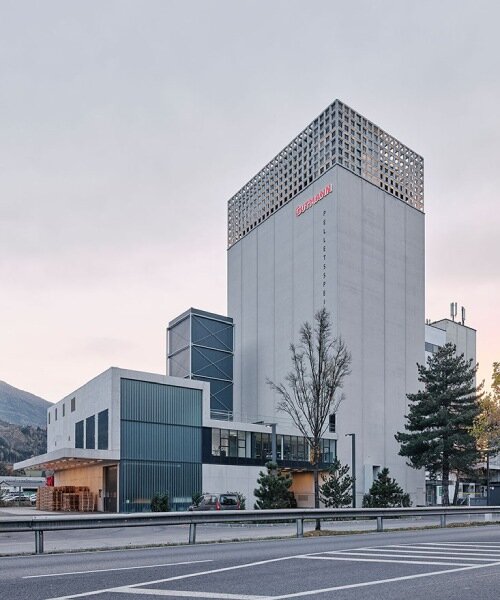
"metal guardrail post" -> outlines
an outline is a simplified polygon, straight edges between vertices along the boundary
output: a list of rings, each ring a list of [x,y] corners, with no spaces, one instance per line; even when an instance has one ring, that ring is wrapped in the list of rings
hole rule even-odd
[[[446,514],[441,514],[440,517],[440,527],[445,528],[447,526],[446,519]]]
[[[35,554],[41,554],[44,552],[43,535],[43,530],[36,530],[35,533]]]
[[[302,538],[304,534],[304,520],[299,518],[299,519],[296,520],[297,532],[297,536],[298,538]]]
[[[194,523],[190,523],[189,528],[189,544],[195,544],[196,542],[196,524]]]
[[[383,532],[383,517],[378,517],[376,518],[377,524],[377,532]]]

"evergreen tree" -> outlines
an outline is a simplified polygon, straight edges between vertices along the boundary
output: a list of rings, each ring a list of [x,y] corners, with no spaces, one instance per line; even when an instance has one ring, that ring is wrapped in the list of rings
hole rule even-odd
[[[288,491],[292,483],[292,478],[287,474],[282,474],[278,469],[278,464],[269,461],[266,465],[267,473],[260,471],[257,482],[259,487],[253,491],[257,500],[254,507],[256,509],[278,509],[291,508],[294,502],[293,492]]]
[[[322,476],[324,482],[320,488],[320,498],[327,508],[340,508],[351,505],[352,499],[353,478],[348,474],[349,470],[349,465],[343,465],[336,459],[332,464],[328,470],[328,477]]]
[[[406,395],[411,403],[405,426],[407,433],[398,432],[395,438],[401,445],[399,455],[409,457],[411,467],[419,469],[425,467],[433,477],[441,473],[443,489],[443,505],[449,505],[449,488],[450,472],[457,472],[457,486],[460,473],[469,473],[479,458],[472,427],[479,412],[479,405],[481,386],[476,387],[475,380],[477,365],[472,365],[472,360],[466,361],[463,355],[457,356],[455,345],[448,343],[428,358],[426,366],[418,365],[419,381],[424,384],[424,389],[414,394]]]
[[[405,493],[401,487],[397,484],[396,480],[390,477],[388,468],[384,468],[378,473],[377,478],[373,483],[368,494],[365,494],[363,498],[363,507],[370,508],[409,507],[411,504],[409,494]]]

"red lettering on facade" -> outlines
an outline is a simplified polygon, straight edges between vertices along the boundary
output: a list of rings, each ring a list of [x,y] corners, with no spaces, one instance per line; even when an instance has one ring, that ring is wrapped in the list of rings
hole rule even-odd
[[[304,213],[307,210],[313,206],[319,201],[332,192],[332,184],[328,184],[325,188],[302,204],[296,207],[295,213],[297,217]]]

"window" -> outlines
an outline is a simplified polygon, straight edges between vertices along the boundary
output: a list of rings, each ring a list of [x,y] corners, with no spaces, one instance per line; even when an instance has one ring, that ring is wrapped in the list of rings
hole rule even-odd
[[[434,353],[437,352],[440,347],[439,345],[434,344],[426,342],[425,343],[425,351],[430,353]]]
[[[71,408],[71,412],[74,412],[76,408],[76,399],[77,398],[73,397],[70,402]]]
[[[62,415],[64,418],[65,414],[65,403],[63,403],[62,406]]]
[[[76,423],[75,424],[75,448],[84,448],[84,422],[83,420]]]
[[[54,412],[55,420],[56,422],[57,420],[57,408],[55,408],[55,414]]]
[[[246,457],[246,432],[244,431],[217,429],[219,428],[212,428],[212,456],[231,457],[237,457],[242,458]]]
[[[335,433],[336,429],[336,414],[331,414],[329,417],[329,432],[334,433]]]
[[[108,450],[108,423],[109,419],[108,415],[108,411],[107,409],[98,413],[98,427],[97,425],[98,433],[98,449]]]
[[[95,416],[93,415],[85,420],[85,449],[95,449]]]

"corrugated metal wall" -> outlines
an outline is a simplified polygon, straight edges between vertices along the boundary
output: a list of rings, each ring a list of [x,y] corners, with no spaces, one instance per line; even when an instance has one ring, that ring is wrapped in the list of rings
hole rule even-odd
[[[198,390],[135,380],[121,379],[121,452],[120,475],[120,512],[149,511],[152,496],[156,493],[169,493],[173,510],[185,509],[190,504],[193,493],[202,491],[201,441],[202,437],[202,391]]]

